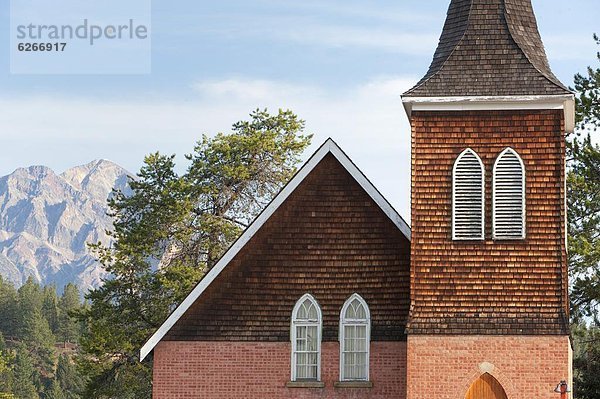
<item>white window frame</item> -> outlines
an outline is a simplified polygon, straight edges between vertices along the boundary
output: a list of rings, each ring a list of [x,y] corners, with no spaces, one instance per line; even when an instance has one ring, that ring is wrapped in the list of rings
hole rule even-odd
[[[313,296],[307,293],[300,298],[296,303],[293,309],[292,314],[291,329],[290,333],[292,350],[291,355],[291,381],[298,381],[296,365],[297,349],[297,327],[312,327],[317,326],[317,382],[321,382],[321,350],[322,328],[322,314],[320,306]],[[307,299],[311,301],[317,310],[319,320],[313,321],[298,320],[297,317],[300,307]],[[311,379],[302,379],[299,381],[316,381]]]
[[[370,340],[371,325],[370,310],[365,300],[359,295],[359,294],[355,293],[347,299],[340,312],[339,335],[339,345],[340,349],[339,364],[339,371],[340,381],[344,382],[351,381],[370,381],[370,348],[371,338]],[[366,326],[366,379],[350,379],[345,377],[344,372],[344,355],[345,327],[347,326]],[[345,315],[348,308],[354,300],[358,300],[365,309],[366,319],[346,319]]]
[[[485,187],[485,168],[483,163],[477,152],[470,148],[467,148],[457,157],[454,163],[452,174],[452,239],[456,241],[480,241],[485,239],[485,196],[486,192]],[[482,172],[481,181],[481,235],[476,237],[456,237],[456,177],[457,167],[462,159],[466,154],[473,154],[478,161]]]
[[[493,173],[493,202],[492,209],[493,231],[493,240],[522,240],[526,238],[526,169],[523,160],[516,150],[510,147],[508,147],[501,152],[497,157],[494,164]],[[522,227],[522,231],[520,236],[508,237],[498,237],[496,233],[496,209],[497,187],[497,173],[496,173],[498,164],[506,153],[512,153],[518,160],[520,164],[523,178],[522,179]]]

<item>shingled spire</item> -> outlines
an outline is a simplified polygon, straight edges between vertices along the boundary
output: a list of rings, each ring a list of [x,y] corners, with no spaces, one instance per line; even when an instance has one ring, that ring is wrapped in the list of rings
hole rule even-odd
[[[491,96],[554,95],[572,94],[553,74],[549,65],[530,0],[452,0],[450,6],[439,44],[428,72],[416,86],[404,94],[405,97]]]

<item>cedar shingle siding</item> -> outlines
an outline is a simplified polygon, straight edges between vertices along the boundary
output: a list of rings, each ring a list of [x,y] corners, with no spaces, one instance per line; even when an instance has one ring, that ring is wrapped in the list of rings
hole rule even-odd
[[[533,111],[417,112],[412,113],[412,251],[411,290],[413,305],[408,331],[417,334],[510,335],[541,335],[566,334],[567,290],[567,273],[564,228],[564,163],[563,110],[531,110]],[[453,241],[451,224],[452,166],[457,156],[467,147],[472,148],[482,158],[486,171],[486,240],[474,242]],[[526,171],[527,236],[525,240],[507,241],[492,241],[492,168],[497,156],[507,147],[512,147],[522,156]]]
[[[365,299],[371,311],[372,325],[372,341],[404,340],[409,307],[410,242],[335,158],[330,154],[323,159],[206,290],[165,336],[164,340],[245,341],[289,341],[291,312],[297,300],[305,293],[311,293],[320,304],[323,314],[323,341],[338,341],[339,313],[346,299],[355,292]]]
[[[429,70],[423,79],[413,88],[404,94],[405,97],[487,96],[534,95],[558,95],[570,93],[552,73],[547,59],[530,0],[452,0],[437,50]]]

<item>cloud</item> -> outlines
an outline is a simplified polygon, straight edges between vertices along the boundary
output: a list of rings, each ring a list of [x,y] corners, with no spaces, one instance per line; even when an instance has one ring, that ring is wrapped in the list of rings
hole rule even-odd
[[[0,174],[10,173],[15,167],[43,163],[59,171],[98,158],[110,159],[133,171],[138,170],[145,155],[158,150],[164,153],[176,153],[183,169],[183,155],[192,151],[193,146],[203,133],[212,134],[219,131],[229,131],[232,122],[246,118],[249,112],[257,108],[269,108],[273,113],[277,108],[291,109],[307,121],[307,131],[316,134],[309,152],[313,151],[329,136],[338,142],[389,200],[404,216],[409,217],[410,131],[399,95],[411,86],[417,79],[402,77],[379,77],[342,91],[285,82],[239,78],[196,82],[192,86],[196,94],[191,100],[182,101],[166,100],[119,100],[107,101],[43,96],[12,98],[0,98],[0,139],[8,149],[0,160]]]
[[[268,102],[278,98],[280,102],[283,98],[290,97],[295,99],[319,96],[322,94],[319,88],[313,87],[274,81],[255,79],[241,79],[232,78],[221,80],[211,80],[198,82],[192,85],[192,88],[206,100],[229,101],[233,99],[238,102]]]
[[[288,11],[259,14],[253,13],[213,14],[201,24],[186,24],[174,34],[183,38],[192,35],[208,36],[236,43],[240,41],[253,43],[280,43],[331,48],[341,48],[364,49],[397,54],[430,56],[437,45],[441,29],[428,29],[434,22],[421,21],[421,23],[400,23],[395,20],[405,18],[391,12],[385,21],[381,12],[371,12],[359,17],[362,8],[354,8],[355,15],[348,16],[348,9],[343,13],[332,10],[330,15],[317,12],[313,13],[310,9],[303,12]],[[306,8],[305,4],[301,6],[288,6]],[[324,6],[328,10],[332,5]]]

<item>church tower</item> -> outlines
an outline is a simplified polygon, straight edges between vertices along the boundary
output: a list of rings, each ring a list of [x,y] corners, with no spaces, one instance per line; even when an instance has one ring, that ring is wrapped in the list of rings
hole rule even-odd
[[[565,168],[565,134],[574,130],[574,95],[551,73],[530,0],[452,0],[439,44],[428,72],[416,86],[403,95],[403,102],[410,119],[412,130],[412,196],[411,307],[408,325],[408,399],[551,399],[558,396],[553,391],[562,380],[571,381],[571,347],[568,328],[568,284],[566,250]]]

